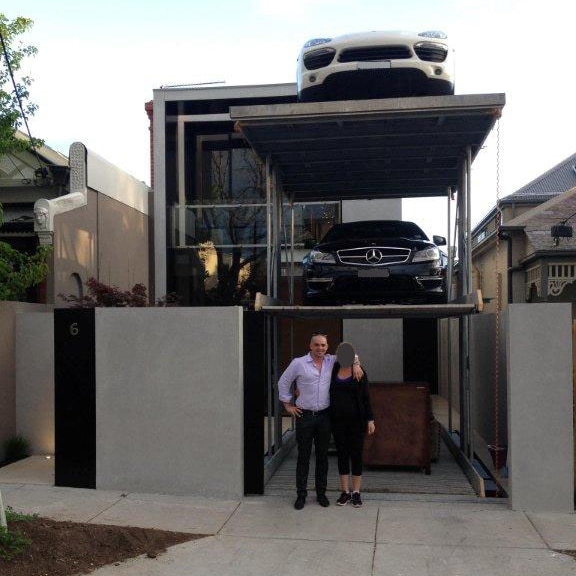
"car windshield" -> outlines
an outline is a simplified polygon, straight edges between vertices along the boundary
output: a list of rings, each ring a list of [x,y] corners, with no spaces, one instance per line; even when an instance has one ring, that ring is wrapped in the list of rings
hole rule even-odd
[[[418,240],[428,240],[427,236],[418,226],[411,222],[391,221],[368,221],[364,222],[357,222],[337,225],[330,229],[324,237],[321,243],[344,240],[376,238],[397,238],[399,237]]]

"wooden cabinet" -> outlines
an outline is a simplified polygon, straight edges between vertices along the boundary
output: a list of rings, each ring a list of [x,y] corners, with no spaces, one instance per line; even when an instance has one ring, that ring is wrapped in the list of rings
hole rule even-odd
[[[366,437],[364,448],[364,464],[368,466],[395,466],[418,467],[430,475],[430,431],[431,409],[429,387],[427,383],[370,383],[370,396],[376,424],[376,431],[374,435]]]

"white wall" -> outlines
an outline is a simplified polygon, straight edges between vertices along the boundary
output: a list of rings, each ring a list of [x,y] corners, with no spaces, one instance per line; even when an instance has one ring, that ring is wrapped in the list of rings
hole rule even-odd
[[[401,319],[384,319],[354,320],[344,319],[343,324],[343,335],[344,341],[352,342],[357,349],[362,362],[366,364],[367,372],[371,381],[403,381],[403,324]],[[342,202],[342,222],[387,219],[396,220],[402,218],[402,206],[401,199],[378,199],[376,200],[358,200]]]
[[[16,419],[16,380],[17,376],[16,355],[21,348],[18,344],[16,337],[16,320],[19,315],[26,312],[35,314],[46,312],[47,308],[45,304],[33,304],[18,302],[1,301],[0,306],[0,461],[4,459],[3,443],[17,432]]]
[[[516,510],[555,512],[574,512],[573,418],[572,349],[571,304],[511,304],[506,312],[508,331],[507,347],[509,471],[511,506]]]
[[[343,340],[353,343],[371,382],[403,382],[403,319],[345,319],[343,323]]]
[[[30,441],[32,454],[54,454],[54,321],[53,312],[43,314],[33,313],[21,313],[16,316],[16,431]]]
[[[238,307],[196,308],[96,309],[96,324],[97,488],[143,492],[203,495],[217,497],[240,498],[243,494],[243,418],[242,309]]]
[[[346,222],[372,220],[398,220],[402,219],[402,199],[375,199],[373,200],[356,200],[342,201],[342,222]]]

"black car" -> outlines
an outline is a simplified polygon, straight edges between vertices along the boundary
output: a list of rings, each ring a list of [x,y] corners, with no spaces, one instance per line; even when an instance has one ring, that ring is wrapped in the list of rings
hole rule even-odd
[[[335,225],[324,237],[303,259],[303,298],[306,305],[322,305],[356,303],[446,303],[446,277],[447,255],[437,247],[446,244],[445,237],[433,236],[434,242],[430,242],[424,232],[415,223],[395,220],[378,220],[374,221],[359,221]]]

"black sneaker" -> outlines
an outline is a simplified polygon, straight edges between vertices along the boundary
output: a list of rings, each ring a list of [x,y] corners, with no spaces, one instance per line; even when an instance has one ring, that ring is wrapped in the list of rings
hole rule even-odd
[[[351,499],[351,494],[348,492],[342,492],[340,496],[337,501],[337,505],[341,506],[345,506]]]
[[[328,507],[330,504],[329,500],[328,499],[325,494],[319,494],[321,495],[317,495],[317,501],[320,506],[324,507]]]
[[[351,500],[353,507],[357,508],[362,507],[363,503],[359,492],[353,492],[351,496]]]
[[[294,504],[294,509],[299,510],[303,509],[305,505],[306,497],[302,495],[298,495],[296,500]]]

